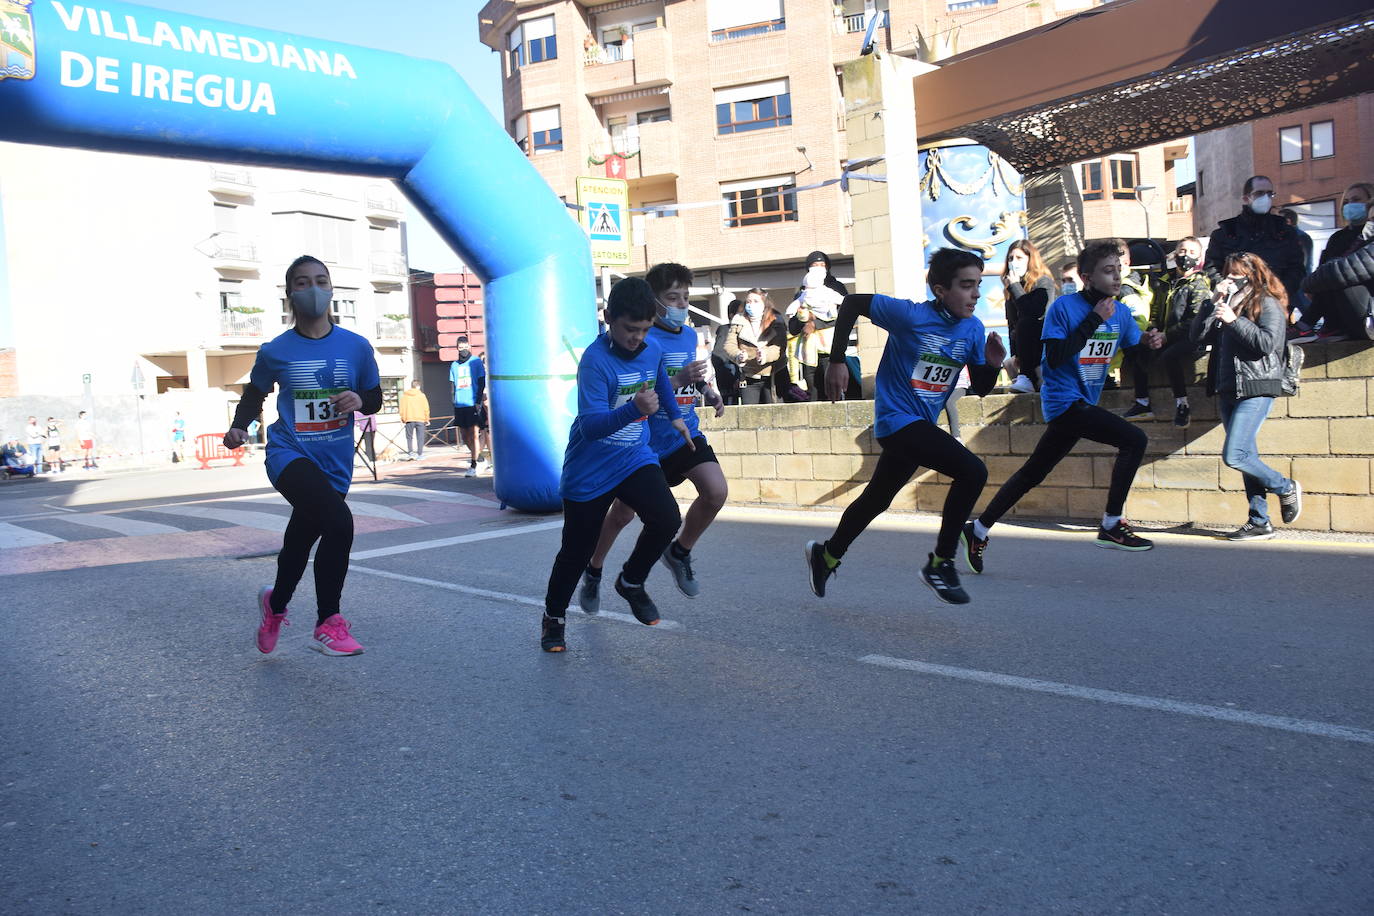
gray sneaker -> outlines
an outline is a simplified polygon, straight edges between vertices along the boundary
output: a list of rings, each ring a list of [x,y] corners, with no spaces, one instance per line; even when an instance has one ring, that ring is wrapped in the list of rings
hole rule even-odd
[[[599,611],[599,593],[601,581],[601,576],[595,576],[584,572],[578,595],[579,604],[584,613],[595,616]]]
[[[682,594],[690,599],[698,596],[700,591],[699,583],[695,578],[692,566],[690,551],[686,557],[679,558],[674,555],[671,543],[661,556],[661,563],[672,573],[675,583]]]

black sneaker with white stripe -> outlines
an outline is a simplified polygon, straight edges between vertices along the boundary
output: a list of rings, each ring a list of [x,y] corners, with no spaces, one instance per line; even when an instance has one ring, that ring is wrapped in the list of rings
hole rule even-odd
[[[952,560],[937,557],[931,552],[927,563],[921,570],[922,581],[932,589],[940,600],[953,604],[966,604],[971,602],[967,592],[961,587],[958,574]]]
[[[1300,485],[1295,479],[1288,493],[1279,495],[1282,520],[1284,524],[1290,524],[1297,520],[1301,512],[1302,504],[1302,490]]]
[[[654,603],[647,593],[644,584],[634,585],[626,582],[620,574],[614,584],[615,591],[627,601],[634,616],[640,623],[650,626],[657,625],[661,619]]]

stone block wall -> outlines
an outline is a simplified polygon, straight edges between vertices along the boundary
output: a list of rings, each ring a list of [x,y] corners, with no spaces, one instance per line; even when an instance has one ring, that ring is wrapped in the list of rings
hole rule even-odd
[[[1294,527],[1307,530],[1374,533],[1374,346],[1343,343],[1308,346],[1300,395],[1276,400],[1258,442],[1266,463],[1302,483],[1305,494],[1303,514]],[[721,418],[700,410],[701,427],[716,451],[731,488],[730,503],[794,507],[844,507],[857,497],[872,473],[880,448],[873,438],[871,401],[729,407]],[[1128,516],[1139,522],[1195,525],[1228,530],[1244,522],[1247,510],[1242,478],[1220,460],[1224,436],[1213,398],[1207,397],[1199,383],[1188,391],[1194,419],[1187,430],[1172,426],[1173,398],[1167,386],[1151,388],[1158,419],[1142,424],[1151,441],[1127,503]],[[1044,429],[1038,396],[995,394],[982,398],[967,395],[957,403],[964,441],[989,467],[989,482],[979,502],[979,509],[1030,454]],[[1085,441],[1013,510],[1012,516],[1091,521],[1101,517],[1114,454],[1111,448]],[[899,494],[892,509],[940,512],[949,481],[924,469]],[[1132,400],[1127,391],[1104,392],[1102,407],[1122,411]],[[689,497],[690,483],[677,495]],[[1277,518],[1277,500],[1270,507]]]

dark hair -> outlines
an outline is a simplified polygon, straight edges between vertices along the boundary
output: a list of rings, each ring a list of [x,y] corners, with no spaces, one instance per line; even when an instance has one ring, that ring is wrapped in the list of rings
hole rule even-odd
[[[729,304],[727,308],[727,319],[732,318],[743,310],[744,306],[743,300],[739,299],[733,299]]]
[[[1257,320],[1261,311],[1263,298],[1274,298],[1287,316],[1287,292],[1261,257],[1247,252],[1241,252],[1227,257],[1224,267],[1225,274],[1237,273],[1248,279],[1248,284],[1241,294],[1241,307],[1237,313],[1253,321]]]
[[[608,324],[622,318],[632,321],[653,321],[657,314],[657,301],[653,290],[645,280],[632,277],[620,280],[613,286],[607,299],[606,310],[606,320]]]
[[[1077,261],[1077,269],[1080,276],[1087,282],[1087,277],[1093,273],[1101,261],[1111,257],[1120,257],[1123,243],[1118,239],[1109,239],[1089,243],[1080,251]]]
[[[946,247],[938,250],[930,257],[927,269],[927,284],[933,290],[936,285],[949,289],[957,273],[965,267],[977,267],[981,274],[985,261],[976,254],[965,250]]]
[[[1255,175],[1246,179],[1242,191],[1242,195],[1249,195],[1253,190],[1255,182],[1262,180],[1268,182],[1273,185],[1272,179],[1264,175]]]
[[[683,265],[671,262],[665,262],[653,266],[646,274],[644,278],[655,294],[664,292],[676,285],[681,285],[690,289],[693,278],[693,274],[691,270]]]
[[[286,271],[285,276],[285,284],[289,292],[291,284],[291,277],[296,268],[306,263],[314,263],[320,265],[328,275],[330,269],[318,258],[311,255],[301,255],[291,262]]]
[[[1059,268],[1060,272],[1071,269],[1077,271],[1077,260],[1072,260],[1064,263]]]
[[[461,343],[469,343],[469,338],[465,335],[460,335],[456,338],[456,342]]]

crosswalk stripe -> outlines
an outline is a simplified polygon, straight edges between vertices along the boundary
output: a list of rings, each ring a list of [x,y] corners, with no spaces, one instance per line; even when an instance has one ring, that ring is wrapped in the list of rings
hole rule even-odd
[[[249,510],[188,506],[162,506],[146,508],[141,511],[223,521],[232,524],[280,533],[285,531],[288,521],[287,516]]]
[[[111,531],[124,536],[135,536],[182,533],[184,529],[164,524],[129,518],[116,514],[90,513],[81,513],[72,515],[60,516],[63,522]]]
[[[495,501],[468,494],[406,486],[381,484],[355,487],[350,491],[354,494],[382,494],[395,497],[438,502],[443,502],[492,508],[498,505]]]
[[[355,515],[389,519],[416,524],[424,524],[423,520],[386,505],[371,503],[355,499],[348,499],[347,504]]]
[[[44,545],[64,542],[66,539],[7,523],[0,523],[0,549],[9,549],[23,547]]]

